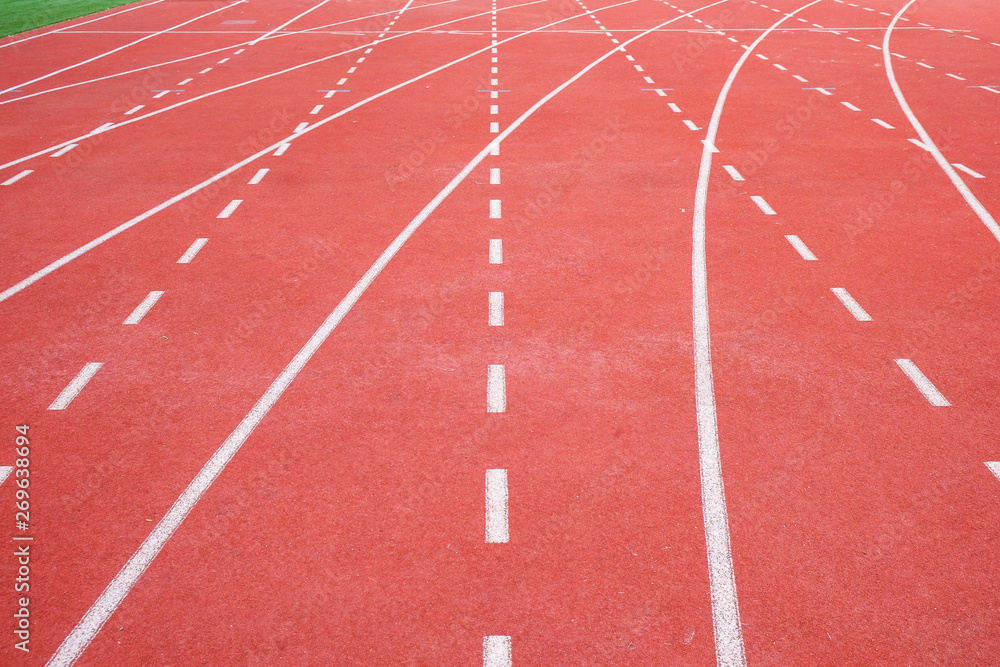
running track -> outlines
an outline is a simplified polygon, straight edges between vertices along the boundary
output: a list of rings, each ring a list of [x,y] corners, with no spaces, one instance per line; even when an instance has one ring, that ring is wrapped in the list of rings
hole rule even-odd
[[[15,665],[994,665],[1000,663],[1000,420],[1000,285],[1000,135],[1000,16],[986,0],[713,2],[528,0],[202,2],[157,0],[0,40],[0,287],[2,426],[0,505],[10,548],[0,560],[0,663]],[[17,454],[17,426],[28,425],[29,446]],[[29,521],[14,523],[17,501],[29,506]]]

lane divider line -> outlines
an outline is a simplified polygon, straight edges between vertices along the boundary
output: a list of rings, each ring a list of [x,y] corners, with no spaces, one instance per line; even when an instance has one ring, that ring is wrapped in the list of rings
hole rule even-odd
[[[208,242],[209,238],[200,238],[195,241],[192,244],[177,261],[178,264],[186,264],[191,262],[197,254],[204,246]]]
[[[77,396],[103,365],[99,362],[92,362],[86,364],[73,380],[68,384],[47,409],[50,410],[64,410]]]
[[[858,321],[872,321],[872,318],[848,292],[845,288],[831,288],[831,290],[854,317]]]
[[[804,260],[811,261],[818,261],[817,257],[816,257],[802,240],[796,235],[785,235],[786,240],[791,244]]]
[[[126,319],[123,323],[125,325],[137,325],[165,292],[163,291],[151,291],[148,295],[134,310]]]
[[[509,543],[508,501],[508,477],[506,469],[487,469],[485,480],[486,512],[486,528],[485,543]]]
[[[934,406],[942,407],[951,405],[933,384],[917,367],[910,359],[895,359],[895,361],[900,368],[914,384],[927,400]]]

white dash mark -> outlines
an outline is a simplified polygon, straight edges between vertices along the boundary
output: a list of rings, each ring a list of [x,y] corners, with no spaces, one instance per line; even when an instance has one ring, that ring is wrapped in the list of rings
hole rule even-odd
[[[501,365],[489,365],[488,370],[487,399],[487,412],[492,413],[499,413],[507,411],[506,410],[505,366]]]
[[[958,75],[953,74],[949,73],[946,73],[946,76],[948,76],[957,80],[963,81],[967,81],[966,80],[965,78]]]
[[[881,47],[876,45],[870,44],[866,45],[870,48],[881,51]]]
[[[499,85],[498,80],[497,78],[491,78],[491,85],[495,86],[498,85]]]
[[[153,96],[153,99],[158,99],[163,97],[173,91],[167,90],[165,90],[160,92]]]
[[[860,39],[859,39],[852,37],[847,37],[848,40],[858,43],[860,43]]]
[[[357,68],[356,66],[352,66],[347,72],[347,74],[354,74]]]
[[[491,199],[489,203],[490,215],[490,219],[497,219],[501,218],[501,200],[497,199]]]
[[[73,149],[79,145],[77,144],[69,144],[67,146],[52,154],[50,157],[55,158],[60,157]]]
[[[489,292],[489,298],[488,321],[489,326],[504,326],[504,299],[503,292]]]
[[[24,170],[12,177],[1,183],[0,185],[6,186],[11,185],[17,182],[27,176],[31,174],[35,170]]]
[[[314,108],[310,111],[310,115],[316,115],[320,112],[324,105],[320,104],[314,106]]]
[[[767,215],[776,215],[776,213],[770,205],[765,201],[763,197],[759,196],[751,196],[751,198],[763,212]]]
[[[115,124],[112,122],[108,122],[91,131],[89,134],[93,135],[101,133],[114,126]],[[170,92],[169,90],[164,92]]]
[[[875,123],[887,129],[896,129],[892,125],[880,119],[876,118],[870,119]]]
[[[228,61],[229,60],[228,56],[227,58],[224,58],[217,62],[217,64],[222,64]]]
[[[309,125],[309,123],[305,121],[299,123],[295,129],[293,130],[293,134],[298,134],[304,131]]]
[[[803,77],[799,75],[792,75],[793,77],[801,82],[808,82],[808,80]]]
[[[371,48],[369,48],[364,51],[364,54],[369,54],[374,50]]]
[[[924,374],[920,371],[912,361],[908,359],[895,359],[895,361],[903,371],[911,380],[925,397],[932,405],[941,407],[951,405]]]
[[[654,84],[655,82],[648,76],[644,76],[646,77],[643,77],[646,82],[650,84]]]
[[[953,167],[975,178],[980,179],[985,178],[983,175],[959,163],[952,163]]]
[[[347,82],[347,77],[343,77],[345,78],[341,78],[337,83],[338,86],[343,85]]]
[[[219,219],[229,218],[232,214],[239,206],[243,200],[232,200],[217,216],[218,220]]]
[[[267,173],[269,172],[269,168],[262,168],[256,173],[248,183],[248,184],[253,185],[259,184]]]
[[[731,165],[723,165],[723,167],[727,173],[731,176],[734,181],[743,181],[745,180],[735,167]]]
[[[146,105],[138,105],[123,114],[126,115],[131,115],[135,113],[141,109]]]
[[[918,147],[926,151],[930,151],[929,150],[928,146],[917,139],[913,138],[908,138],[908,141],[912,143]]]
[[[281,156],[287,151],[291,144],[289,143],[284,143],[277,148],[273,154],[275,156]]]
[[[825,95],[830,96],[833,94],[824,88],[813,88],[813,90],[815,90],[820,93]]]
[[[999,481],[1000,479],[1000,462],[985,462],[985,464],[988,468]]]
[[[512,661],[511,636],[485,636],[483,642],[483,667],[512,667]]]
[[[677,113],[681,113],[681,109],[679,108],[677,104],[670,102],[672,103],[668,103],[669,108],[674,112]]]
[[[499,105],[491,105],[490,107],[490,111],[491,115],[497,115],[499,112]]]
[[[904,55],[893,52],[890,54],[901,59],[906,59],[908,58]]]
[[[138,324],[141,320],[155,304],[160,297],[164,294],[164,291],[151,291],[148,295],[134,310],[122,324],[133,325]]]
[[[974,40],[979,41],[979,38],[971,35],[965,34],[963,37]]]
[[[856,106],[849,102],[845,101],[841,101],[841,104],[845,106],[847,108],[853,111],[860,111],[860,109]]]
[[[500,168],[490,168],[490,184],[501,184],[500,175]]]
[[[190,263],[204,245],[208,242],[209,238],[199,238],[192,244],[176,262],[182,264]]]
[[[831,290],[838,298],[842,303],[858,321],[872,321],[872,318],[848,292],[845,288],[831,288]]]
[[[485,543],[509,543],[508,505],[508,482],[506,469],[487,469],[485,478],[486,520]]]
[[[490,133],[496,134],[500,132],[499,127],[499,123],[497,122],[491,122],[490,125]]]
[[[502,239],[490,239],[489,246],[489,264],[502,264],[503,260]]]
[[[50,410],[63,410],[70,404],[102,366],[101,363],[94,362],[87,363],[74,379],[67,386],[47,409]]]
[[[816,257],[799,237],[795,235],[785,235],[786,240],[793,246],[804,260],[811,261],[818,261]]]
[[[756,54],[757,57],[763,60],[768,60],[770,59],[762,54]]]
[[[500,147],[499,143],[495,143],[490,145],[490,155],[495,156],[500,156]]]
[[[199,72],[199,74],[205,74],[212,70],[214,68],[209,67]]]
[[[683,120],[683,122],[690,130],[695,131],[700,130],[697,126],[693,121],[689,120]]]
[[[642,72],[644,71],[642,67],[640,65],[636,64],[635,63],[634,67],[638,72]]]
[[[193,81],[193,78],[188,78],[183,80],[176,85],[180,86],[184,86]]]
[[[363,62],[364,62],[365,58],[364,57],[360,57],[360,58],[355,62],[359,64]]]

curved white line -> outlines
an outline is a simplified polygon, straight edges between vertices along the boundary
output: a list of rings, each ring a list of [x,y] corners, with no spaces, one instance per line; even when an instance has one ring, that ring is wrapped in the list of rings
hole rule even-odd
[[[728,519],[721,463],[711,359],[706,251],[706,215],[708,188],[713,151],[723,108],[729,91],[738,72],[760,42],[781,24],[798,13],[823,0],[815,0],[785,15],[765,31],[746,49],[729,74],[716,101],[703,145],[694,205],[692,270],[693,286],[693,324],[696,403],[703,506],[717,662],[719,667],[746,667],[746,663],[735,577],[732,560]]]
[[[78,23],[76,23],[36,35],[4,44],[0,44],[0,48],[4,48],[49,35],[105,19],[146,7],[163,2],[165,0],[153,0],[153,1],[135,6],[116,12]]]
[[[890,23],[883,37],[882,49],[886,72],[890,85],[901,108],[922,142],[952,183],[997,241],[1000,241],[1000,227],[986,208],[982,205],[941,152],[916,117],[906,100],[896,79],[890,55],[889,45],[891,34],[900,18],[916,0],[911,0],[898,11]]]

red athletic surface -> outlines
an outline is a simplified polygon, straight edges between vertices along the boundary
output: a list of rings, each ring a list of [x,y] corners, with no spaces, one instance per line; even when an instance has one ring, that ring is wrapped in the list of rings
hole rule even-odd
[[[705,129],[723,83],[746,46],[782,15],[757,3],[735,0],[697,14],[725,37],[684,18],[613,55],[533,114],[438,207],[354,306],[193,510],[83,654],[80,665],[477,665],[486,635],[511,636],[514,665],[711,665],[716,663],[701,497],[692,347],[692,210]],[[916,136],[889,87],[879,45],[900,0],[823,1],[763,40],[734,81],[719,128],[708,196],[708,276],[715,397],[736,584],[748,665],[1000,665],[1000,484],[983,462],[999,460],[1000,246],[930,156],[906,139]],[[557,86],[617,45],[583,16],[476,56],[370,103],[297,139],[283,156],[266,156],[65,265],[0,304],[0,466],[14,465],[15,425],[31,425],[31,652],[14,649],[15,541],[0,565],[0,664],[43,665],[240,420],[396,235],[494,135]],[[27,168],[35,172],[0,191],[0,290],[283,137],[340,109],[490,44],[490,1],[462,0],[430,7],[410,4],[388,36],[482,13],[431,34],[409,35],[217,95],[88,139],[62,157],[40,156],[0,171],[0,183]],[[328,3],[290,25],[285,32],[349,22],[0,105],[0,165],[134,115],[374,41],[386,25],[403,1]],[[988,211],[1000,215],[1000,95],[973,86],[1000,84],[1000,15],[989,1],[929,0],[915,4],[891,36],[896,77],[915,114],[947,157],[986,176],[961,177]],[[254,0],[24,88],[25,94],[247,42],[318,4],[319,0]],[[213,2],[168,1],[0,50],[0,90],[73,64],[222,6]],[[620,42],[680,14],[662,1],[642,0],[595,14]],[[510,543],[484,544],[484,472],[508,470]],[[573,0],[549,1],[497,13],[499,40],[584,11]],[[892,360],[910,358],[953,405],[932,407]],[[507,412],[485,412],[486,369],[506,366]],[[87,362],[104,366],[64,411],[46,409]],[[0,535],[16,536],[13,474],[0,487]],[[874,319],[858,323],[829,289],[845,287]],[[505,326],[487,326],[487,292],[504,292]],[[121,324],[152,289],[166,292],[137,326]],[[783,236],[798,235],[819,259],[805,262]],[[199,236],[211,239],[190,264],[175,262]],[[503,265],[486,262],[490,238],[503,238]],[[244,202],[229,219],[215,217],[234,198]],[[489,219],[489,199],[503,200],[503,218]],[[764,216],[751,196],[763,196],[778,215]],[[747,180],[735,183],[722,165],[734,165]],[[271,169],[259,185],[246,184],[259,168]],[[491,167],[500,167],[503,184],[489,185]],[[774,0],[783,13],[806,4]],[[185,89],[154,100],[153,89]]]

